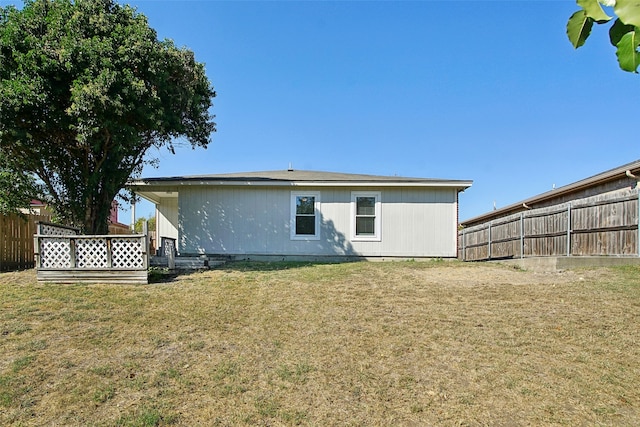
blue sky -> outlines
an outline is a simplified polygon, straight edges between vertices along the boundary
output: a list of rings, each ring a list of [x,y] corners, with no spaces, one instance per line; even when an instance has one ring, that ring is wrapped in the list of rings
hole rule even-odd
[[[596,26],[586,46],[574,51],[565,34],[566,21],[578,7],[573,0],[521,1],[179,1],[142,0],[129,2],[147,17],[160,36],[194,51],[217,91],[214,108],[218,130],[207,150],[180,147],[175,156],[165,151],[156,152],[160,160],[158,169],[147,167],[142,176],[150,177],[286,169],[290,162],[297,169],[471,180],[475,183],[460,196],[460,219],[464,220],[535,195],[640,158],[636,129],[640,76],[618,70],[614,48],[608,44],[608,26]],[[143,204],[138,207],[138,215],[149,216],[152,208]],[[127,212],[120,219],[128,223]],[[0,1],[4,5],[18,2]]]

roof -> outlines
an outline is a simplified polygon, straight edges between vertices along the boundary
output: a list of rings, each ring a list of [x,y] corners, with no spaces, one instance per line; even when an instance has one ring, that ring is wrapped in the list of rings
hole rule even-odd
[[[277,171],[249,172],[238,173],[180,176],[152,178],[143,178],[134,182],[154,183],[159,182],[198,182],[209,183],[224,182],[231,183],[254,182],[281,182],[328,183],[394,183],[398,184],[407,183],[436,184],[455,184],[460,186],[469,187],[473,181],[435,179],[431,178],[415,178],[395,176],[386,176],[329,172],[298,170],[279,170]]]
[[[624,178],[629,173],[631,174],[630,178],[637,177],[640,183],[640,159],[632,162],[581,180],[540,194],[532,197],[461,222],[461,225],[467,225],[479,223],[530,209],[534,205],[584,190],[599,185]]]
[[[167,177],[143,178],[131,181],[126,185],[143,197],[155,201],[160,196],[159,192],[177,191],[179,187],[190,186],[271,186],[275,187],[288,186],[388,186],[445,187],[452,188],[462,191],[472,185],[472,180],[460,180],[371,175],[301,170],[278,170],[274,171],[251,172]]]

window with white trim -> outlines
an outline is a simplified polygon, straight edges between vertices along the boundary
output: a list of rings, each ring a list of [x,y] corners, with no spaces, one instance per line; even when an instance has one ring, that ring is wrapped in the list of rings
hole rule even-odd
[[[318,240],[320,237],[320,193],[316,192],[291,192],[291,240]]]
[[[351,201],[352,223],[352,239],[355,241],[361,240],[366,241],[381,241],[381,192],[353,192]]]

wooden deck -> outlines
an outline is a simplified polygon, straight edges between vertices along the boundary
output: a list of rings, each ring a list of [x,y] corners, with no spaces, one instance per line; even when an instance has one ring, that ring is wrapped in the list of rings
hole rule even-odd
[[[144,284],[148,283],[148,251],[147,237],[143,235],[78,235],[77,230],[48,223],[39,223],[38,232],[34,236],[34,247],[36,262],[37,276],[38,282],[75,283],[127,283]]]
[[[147,270],[130,270],[98,269],[85,269],[71,268],[69,269],[37,269],[37,278],[38,282],[49,282],[65,284],[84,283],[104,283],[127,284],[148,284],[148,275]]]

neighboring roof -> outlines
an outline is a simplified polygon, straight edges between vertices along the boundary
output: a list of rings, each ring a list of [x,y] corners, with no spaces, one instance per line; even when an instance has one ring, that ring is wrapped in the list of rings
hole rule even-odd
[[[140,195],[153,201],[159,196],[159,191],[177,191],[176,187],[189,186],[317,186],[406,186],[433,187],[445,187],[454,188],[462,191],[472,185],[472,180],[459,180],[389,176],[298,170],[279,170],[272,171],[218,174],[148,178],[143,178],[131,181],[127,186],[133,189]]]
[[[461,225],[466,225],[484,222],[493,219],[501,217],[526,210],[539,203],[554,199],[592,187],[623,178],[627,176],[627,172],[638,177],[640,181],[640,160],[635,161],[590,177],[546,192],[499,209],[497,209],[461,222]]]

